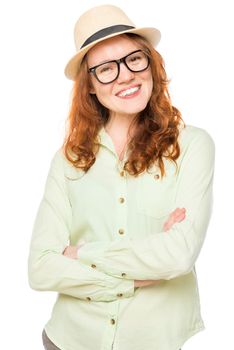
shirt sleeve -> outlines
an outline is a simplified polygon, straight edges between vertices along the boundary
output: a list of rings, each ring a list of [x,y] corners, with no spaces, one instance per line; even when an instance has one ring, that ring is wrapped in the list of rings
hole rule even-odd
[[[72,259],[67,257],[62,254],[69,240],[72,221],[72,211],[68,196],[64,177],[62,153],[60,149],[54,156],[46,182],[44,194],[37,213],[33,229],[28,260],[28,277],[31,288],[41,291],[55,291],[82,299],[97,301],[109,301],[116,300],[121,294],[121,298],[133,296],[134,292],[134,282],[135,281],[111,276],[98,270],[94,267],[88,266],[77,259]]]
[[[95,242],[86,244],[79,249],[79,258],[82,263],[95,263],[98,269],[113,276],[120,277],[124,272],[129,279],[152,279],[156,280],[163,279],[168,280],[189,273],[193,268],[203,244],[208,226],[212,210],[213,198],[213,190],[212,190],[214,167],[215,151],[215,146],[213,141],[209,134],[204,130],[200,129],[202,131],[190,140],[185,148],[182,159],[179,165],[179,169],[174,207],[186,208],[186,218],[182,222],[174,224],[168,232],[153,233],[142,239],[127,239],[120,241],[114,241],[110,243]]]

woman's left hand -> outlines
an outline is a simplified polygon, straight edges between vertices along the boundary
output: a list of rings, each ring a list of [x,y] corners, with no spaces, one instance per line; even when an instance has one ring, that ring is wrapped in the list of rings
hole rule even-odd
[[[184,208],[176,208],[169,216],[165,223],[164,222],[163,231],[167,232],[166,231],[170,230],[171,227],[176,223],[178,223],[182,221],[186,218],[186,209]]]

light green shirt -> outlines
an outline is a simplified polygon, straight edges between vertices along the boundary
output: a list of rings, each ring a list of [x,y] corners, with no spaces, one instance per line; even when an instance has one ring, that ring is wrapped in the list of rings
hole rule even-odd
[[[63,155],[61,150],[57,151],[52,161],[43,196],[34,225],[29,258],[29,280],[31,287],[37,290],[56,291],[58,295],[50,320],[46,324],[45,329],[50,339],[62,350],[178,350],[188,338],[204,328],[200,312],[198,287],[194,265],[201,249],[207,229],[212,209],[212,186],[214,166],[214,142],[205,130],[192,126],[180,129],[179,141],[182,152],[177,160],[178,173],[173,163],[165,159],[166,176],[161,179],[159,168],[155,164],[150,170],[134,178],[123,171],[124,160],[119,161],[112,140],[103,128],[100,132],[100,149],[95,163],[86,174],[72,166]],[[186,219],[174,225],[169,231],[163,233],[163,225],[171,212],[178,207],[186,209]],[[72,259],[61,255],[67,244],[76,245],[81,238],[87,243],[79,249],[79,259]],[[161,280],[160,284],[134,289],[134,280],[147,279]]]

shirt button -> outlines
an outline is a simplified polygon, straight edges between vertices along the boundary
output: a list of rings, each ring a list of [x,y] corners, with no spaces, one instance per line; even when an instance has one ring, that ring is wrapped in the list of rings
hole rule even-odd
[[[124,234],[124,229],[120,229],[118,230],[119,234]]]
[[[122,297],[124,295],[122,293],[118,293],[117,296],[118,297]]]
[[[122,197],[120,197],[119,200],[120,203],[124,203],[125,199]]]
[[[94,264],[91,265],[92,268],[96,268],[96,265]]]
[[[115,324],[115,320],[113,319],[111,319],[110,322],[113,326]]]
[[[161,177],[159,176],[161,175],[157,174],[153,176],[155,177],[154,178],[157,180]]]
[[[122,273],[121,276],[124,277],[126,276],[126,273]]]
[[[87,302],[88,301],[91,301],[91,298],[90,297],[86,297]]]

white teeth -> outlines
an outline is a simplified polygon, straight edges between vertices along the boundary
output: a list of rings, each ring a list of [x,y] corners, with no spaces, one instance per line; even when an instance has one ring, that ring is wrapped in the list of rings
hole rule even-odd
[[[121,93],[118,94],[118,96],[123,97],[128,96],[134,93],[140,89],[140,86],[132,88],[131,88],[121,92]]]

